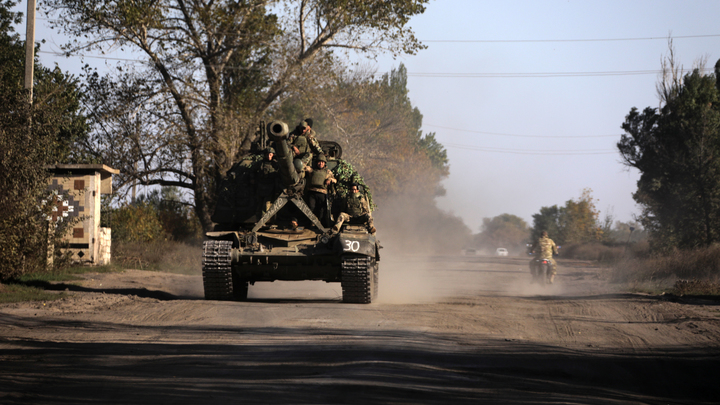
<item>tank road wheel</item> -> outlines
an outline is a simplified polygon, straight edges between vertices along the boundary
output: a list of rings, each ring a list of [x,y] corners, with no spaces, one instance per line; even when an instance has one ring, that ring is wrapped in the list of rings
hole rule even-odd
[[[233,291],[233,281],[231,265],[231,257],[232,241],[208,240],[203,243],[203,255],[202,268],[204,292],[206,300],[232,300],[234,296]]]
[[[373,268],[373,290],[372,294],[373,296],[373,300],[377,300],[378,296],[379,276],[379,265],[376,261]]]
[[[374,297],[376,291],[375,274],[376,263],[374,258],[362,256],[346,256],[342,257],[341,283],[343,295],[343,302],[350,303],[371,303]]]

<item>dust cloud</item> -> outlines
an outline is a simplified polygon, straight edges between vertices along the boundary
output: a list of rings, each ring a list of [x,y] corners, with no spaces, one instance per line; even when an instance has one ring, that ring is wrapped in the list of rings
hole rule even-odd
[[[379,302],[403,304],[438,302],[461,296],[517,296],[560,295],[565,293],[562,286],[557,284],[547,286],[532,283],[528,266],[529,258],[525,255],[502,257],[494,256],[494,250],[469,256],[463,255],[463,247],[468,245],[473,235],[459,217],[438,209],[432,198],[416,198],[412,196],[399,196],[379,202],[375,217],[378,238],[383,248],[380,252]]]
[[[401,195],[379,201],[378,208],[374,213],[378,239],[383,247],[380,251],[379,303],[420,303],[438,300],[444,293],[439,289],[436,269],[444,264],[437,259],[447,255],[459,255],[472,234],[460,218],[438,209],[433,198],[426,196]]]

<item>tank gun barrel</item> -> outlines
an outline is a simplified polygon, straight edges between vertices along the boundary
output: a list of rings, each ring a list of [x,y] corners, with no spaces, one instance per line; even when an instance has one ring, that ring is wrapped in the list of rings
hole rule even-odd
[[[299,182],[300,178],[293,163],[293,155],[287,142],[286,142],[289,132],[288,126],[285,122],[277,120],[269,123],[267,129],[267,133],[269,137],[275,144],[275,153],[278,160],[281,180],[285,187],[291,187]]]

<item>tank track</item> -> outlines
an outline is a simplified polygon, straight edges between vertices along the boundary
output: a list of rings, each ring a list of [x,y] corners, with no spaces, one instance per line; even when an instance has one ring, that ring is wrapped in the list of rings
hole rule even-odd
[[[231,256],[232,242],[220,240],[208,240],[203,243],[203,249],[202,270],[205,299],[210,300],[231,300],[234,298],[233,291],[233,285],[231,263]]]
[[[374,258],[363,256],[346,256],[342,258],[341,269],[341,281],[343,302],[350,303],[359,303],[366,304],[371,303],[374,297],[377,293],[377,282],[376,284],[377,265]]]

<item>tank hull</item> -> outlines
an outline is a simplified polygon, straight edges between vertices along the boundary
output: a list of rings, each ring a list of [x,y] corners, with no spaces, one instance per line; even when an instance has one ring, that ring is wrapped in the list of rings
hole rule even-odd
[[[370,303],[377,297],[379,246],[376,237],[357,227],[353,232],[342,232],[332,236],[307,230],[300,232],[278,232],[274,234],[242,232],[209,232],[204,247],[203,270],[206,298],[221,300],[242,300],[247,298],[248,286],[261,282],[310,280],[341,283],[344,302],[357,303]],[[217,262],[224,263],[218,270]]]
[[[336,185],[328,181],[327,188],[326,209],[312,211],[307,202],[305,170],[298,172],[294,165],[287,125],[279,121],[274,121],[267,125],[265,133],[274,144],[273,150],[246,155],[225,174],[218,188],[218,200],[212,219],[217,225],[214,232],[208,232],[203,247],[203,280],[206,300],[247,300],[249,286],[259,282],[314,280],[341,283],[344,303],[370,303],[377,295],[378,262],[380,245],[374,234],[369,234],[366,226],[345,224],[340,231],[330,229],[329,225],[338,219],[340,204],[333,204],[346,196],[350,185],[363,180],[346,161],[341,160],[342,149],[338,143],[324,141],[326,168],[332,172]],[[316,195],[311,201],[317,205]]]

